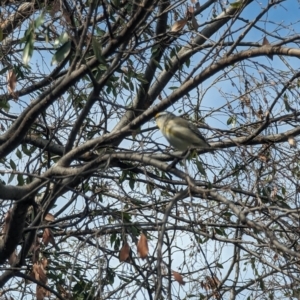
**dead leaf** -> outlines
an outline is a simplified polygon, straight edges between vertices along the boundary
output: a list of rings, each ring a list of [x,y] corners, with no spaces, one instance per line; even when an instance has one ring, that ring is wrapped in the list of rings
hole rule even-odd
[[[200,282],[201,288],[202,288],[206,290],[207,292],[210,288],[207,282],[203,281]]]
[[[7,76],[8,92],[11,94],[13,94],[16,86],[17,79],[13,69],[11,69],[10,71],[9,69]]]
[[[130,251],[130,247],[126,241],[125,243],[121,249],[119,255],[119,260],[122,261],[127,261],[129,257]]]
[[[47,213],[45,217],[44,218],[45,221],[52,222],[55,220],[54,215],[50,214],[52,213]]]
[[[55,240],[53,236],[53,234],[51,230],[52,229],[46,228],[45,228],[43,233],[42,240],[45,246],[46,246],[50,243],[51,244],[55,247],[57,247],[56,244]]]
[[[262,46],[269,46],[270,44],[267,38],[266,39],[266,35],[263,39],[263,40]],[[272,60],[273,60],[273,55],[270,54],[266,55]]]
[[[60,1],[58,0],[54,0],[52,3],[52,0],[49,4],[51,3],[50,8],[51,8],[50,10],[50,14],[53,19],[55,15],[61,8],[60,3]]]
[[[184,283],[183,278],[181,274],[175,271],[172,271],[175,281],[177,281],[179,284],[184,285],[185,285],[185,281]]]
[[[28,275],[29,277],[34,278],[35,278],[35,276],[33,270],[31,270],[31,271]],[[25,281],[26,284],[32,284],[33,282],[31,280],[27,279]]]
[[[37,284],[36,291],[36,299],[39,300],[44,300],[45,297],[49,297],[50,296],[50,292],[45,289],[42,287],[38,285]]]
[[[38,261],[39,260],[40,248],[40,242],[38,237],[36,237],[36,238],[32,245],[31,246],[30,250],[29,251],[33,253],[32,258],[32,262],[34,263]]]
[[[147,256],[149,251],[148,249],[148,245],[147,238],[144,233],[142,233],[139,240],[137,244],[137,252],[138,252],[140,257],[143,259],[145,259]]]
[[[63,298],[70,299],[72,299],[71,293],[70,295],[65,288],[61,285],[58,284],[57,287],[58,290],[62,297],[63,295]]]
[[[45,246],[47,246],[49,244],[51,237],[51,232],[49,228],[45,228],[43,233],[42,240]]]
[[[182,19],[178,21],[177,21],[173,24],[171,28],[171,32],[178,32],[183,29],[187,22],[187,20],[186,19]]]
[[[216,289],[220,283],[220,282],[216,276],[210,277],[211,276],[206,276],[206,280],[208,285],[209,285],[211,289]]]
[[[37,263],[33,264],[33,271],[35,279],[40,281],[45,284],[47,283],[47,277],[45,273],[45,271],[41,264],[40,263]]]
[[[261,155],[263,154],[259,155],[258,154],[258,158],[263,162],[268,162],[270,160],[269,157],[268,157],[265,155]]]
[[[290,148],[296,148],[297,147],[297,143],[295,139],[293,139],[295,138],[291,136],[289,137],[288,138],[288,142],[290,146]]]

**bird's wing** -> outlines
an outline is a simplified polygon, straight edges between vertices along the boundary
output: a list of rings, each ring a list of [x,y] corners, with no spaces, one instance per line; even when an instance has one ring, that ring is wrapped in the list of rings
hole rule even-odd
[[[168,128],[166,128],[171,134],[175,135],[180,139],[186,140],[188,136],[189,140],[190,138],[191,144],[199,145],[198,144],[197,142],[199,138],[203,141],[203,145],[202,146],[210,147],[210,146],[206,141],[206,140],[195,125],[181,118],[174,118],[168,122]],[[180,129],[181,130],[177,130],[178,127],[175,125],[182,125]],[[191,130],[194,135],[195,136],[191,135]]]
[[[189,123],[189,127],[193,132],[194,133],[199,137],[202,139],[210,146],[206,141],[205,137],[202,135],[197,126],[196,127],[193,123],[187,122]]]

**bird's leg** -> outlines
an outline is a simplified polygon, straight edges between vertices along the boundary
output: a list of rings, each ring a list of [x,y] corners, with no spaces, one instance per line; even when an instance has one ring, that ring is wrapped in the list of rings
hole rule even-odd
[[[175,157],[171,164],[169,165],[167,169],[169,170],[174,167],[183,159],[185,162],[186,158],[187,156],[188,158],[190,151],[189,149],[188,149],[184,151],[180,157]]]

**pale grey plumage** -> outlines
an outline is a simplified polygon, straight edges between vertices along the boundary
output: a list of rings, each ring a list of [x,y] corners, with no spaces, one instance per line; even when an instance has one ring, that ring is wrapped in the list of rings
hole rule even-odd
[[[157,126],[158,126],[162,133],[171,145],[178,150],[183,151],[187,150],[189,148],[209,148],[210,146],[202,135],[197,127],[193,124],[184,119],[173,114],[168,112],[163,112],[156,114],[155,118]]]

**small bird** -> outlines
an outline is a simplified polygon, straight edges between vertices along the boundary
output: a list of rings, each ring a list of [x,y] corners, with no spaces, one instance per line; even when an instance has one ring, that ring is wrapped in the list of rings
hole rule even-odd
[[[185,151],[190,148],[207,148],[211,147],[207,142],[200,132],[198,128],[193,124],[184,119],[173,114],[169,112],[156,113],[155,117],[156,123],[162,133],[168,141],[170,145],[180,151]]]

